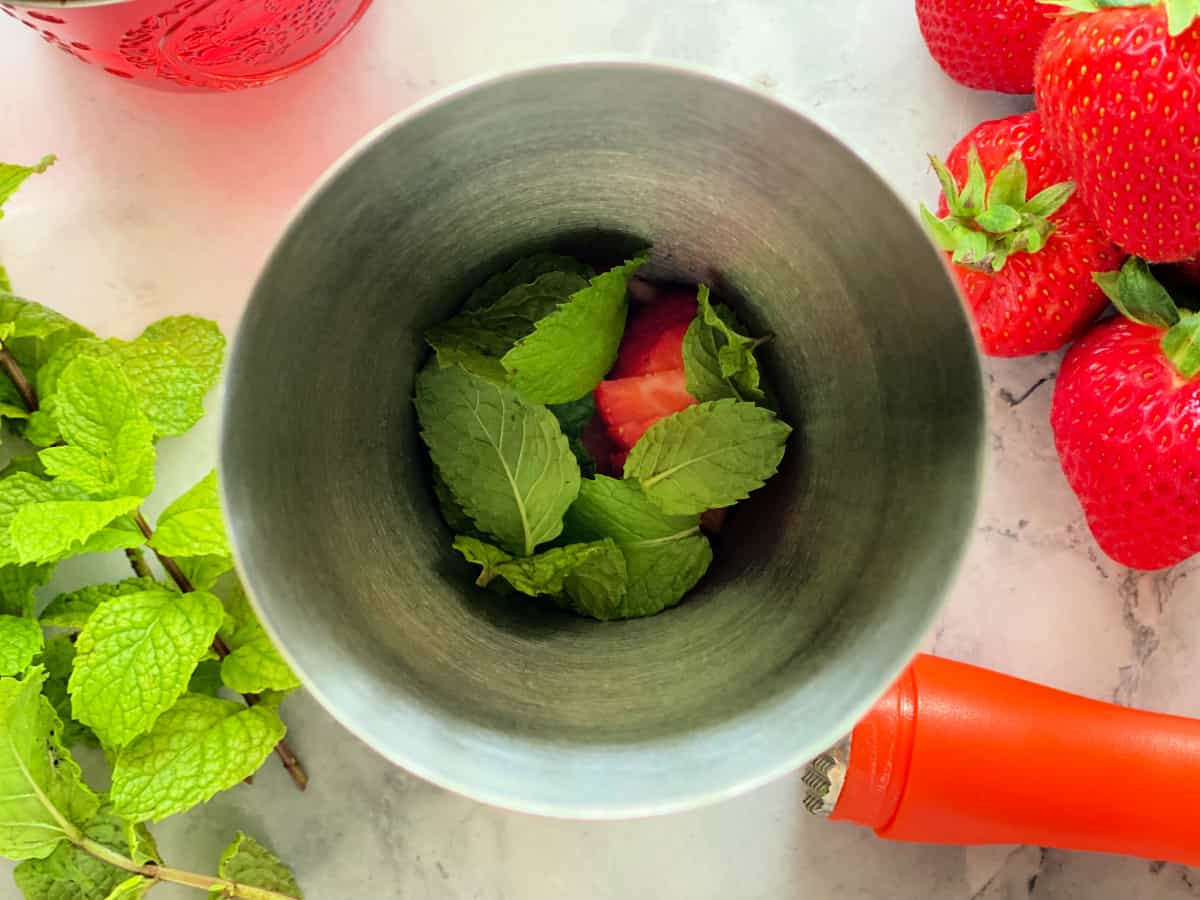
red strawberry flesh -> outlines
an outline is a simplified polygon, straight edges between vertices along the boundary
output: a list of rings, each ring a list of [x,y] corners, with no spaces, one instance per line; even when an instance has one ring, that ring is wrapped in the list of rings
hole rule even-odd
[[[683,369],[646,375],[602,381],[596,388],[595,399],[599,416],[614,437],[618,428],[647,420],[656,420],[679,411],[696,402],[686,390],[686,377]]]
[[[687,321],[671,324],[654,334],[649,333],[634,335],[632,339],[623,342],[617,361],[608,377],[616,379],[640,375],[653,374],[683,367],[682,348],[684,337],[691,323],[690,317]]]
[[[697,312],[695,296],[673,293],[632,309],[617,359],[609,378],[620,378],[648,374],[683,367],[682,344],[684,334]]]

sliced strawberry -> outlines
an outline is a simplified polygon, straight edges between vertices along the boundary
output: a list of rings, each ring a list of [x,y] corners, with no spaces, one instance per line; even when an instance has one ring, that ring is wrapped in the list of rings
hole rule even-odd
[[[595,397],[599,416],[614,437],[618,428],[645,420],[653,421],[681,410],[696,402],[686,390],[686,377],[682,369],[646,375],[602,381],[596,388]]]
[[[628,338],[623,343],[616,363],[609,376],[614,379],[657,373],[683,367],[683,340],[692,320],[670,324],[655,334]]]
[[[645,432],[663,417],[655,416],[619,425],[611,430],[611,438],[616,447],[623,450],[631,450]]]
[[[682,342],[688,327],[696,315],[697,305],[694,297],[681,293],[672,293],[632,311],[622,341],[617,361],[610,373],[610,378],[622,378],[648,374],[682,367]]]
[[[614,453],[610,458],[610,473],[613,477],[622,478],[624,467],[629,455],[629,451],[624,450]]]

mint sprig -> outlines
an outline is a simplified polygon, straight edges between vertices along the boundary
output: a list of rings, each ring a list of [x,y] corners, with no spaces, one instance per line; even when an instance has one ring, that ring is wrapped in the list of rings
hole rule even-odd
[[[709,288],[702,284],[697,292],[698,313],[685,334],[683,353],[688,392],[699,402],[730,398],[765,404],[767,398],[762,388],[760,371],[755,352],[766,339],[748,337],[730,309],[723,305],[711,303]]]
[[[28,166],[0,163],[0,219],[4,218],[4,206],[7,201],[31,175],[44,173],[56,161],[56,157],[52,155],[47,155],[34,165]],[[0,264],[0,292],[11,292],[11,284],[6,270]]]
[[[218,896],[248,900],[295,900],[301,896],[290,873],[261,846],[241,834],[220,861],[216,878],[165,866],[144,821],[179,813],[248,778],[274,749],[300,787],[308,779],[286,742],[278,705],[299,683],[267,638],[235,580],[212,474],[167,507],[155,530],[140,510],[155,488],[155,462],[162,438],[185,432],[202,416],[204,396],[218,380],[226,341],[214,323],[184,315],[155,322],[133,341],[102,340],[80,325],[40,304],[14,296],[5,280],[0,289],[0,413],[12,459],[0,472],[0,854],[20,862],[13,876],[28,899],[133,900],[161,881],[190,886]],[[38,595],[58,562],[77,555],[122,550],[136,577],[114,585],[84,585],[60,595],[38,614]],[[101,745],[113,769],[111,798],[93,793],[70,754],[74,744]],[[38,167],[0,167],[0,204]],[[157,559],[165,578],[156,577],[145,551]]]

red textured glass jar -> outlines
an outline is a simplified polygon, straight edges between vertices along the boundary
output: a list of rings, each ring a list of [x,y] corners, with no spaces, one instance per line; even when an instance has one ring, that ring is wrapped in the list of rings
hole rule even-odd
[[[3,0],[0,9],[60,49],[115,76],[163,88],[182,90],[232,90],[269,84],[317,60],[344,36],[365,12],[372,0]]]

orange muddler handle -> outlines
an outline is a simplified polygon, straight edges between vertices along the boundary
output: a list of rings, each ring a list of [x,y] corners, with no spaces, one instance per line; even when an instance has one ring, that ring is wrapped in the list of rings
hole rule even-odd
[[[1025,844],[1125,854],[1192,865],[1200,865],[1200,829],[1195,822],[1200,804],[1200,721],[1133,710],[1091,700],[972,666],[921,655],[853,731],[841,788],[830,817],[869,826],[885,839],[948,844]],[[836,761],[829,755],[811,765],[804,783],[837,782]]]

